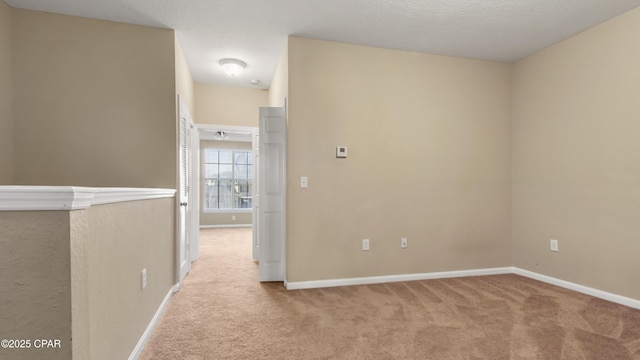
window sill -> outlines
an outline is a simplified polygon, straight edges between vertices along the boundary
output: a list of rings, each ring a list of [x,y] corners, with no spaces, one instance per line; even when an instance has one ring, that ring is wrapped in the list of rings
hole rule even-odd
[[[247,209],[203,209],[203,213],[252,213],[253,209],[249,208]]]

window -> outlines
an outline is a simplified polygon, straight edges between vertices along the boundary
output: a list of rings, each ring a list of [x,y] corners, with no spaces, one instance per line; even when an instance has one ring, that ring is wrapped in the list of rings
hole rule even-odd
[[[230,150],[218,149],[205,149],[204,164],[204,210],[221,210],[252,209],[252,203],[253,156],[251,151]]]

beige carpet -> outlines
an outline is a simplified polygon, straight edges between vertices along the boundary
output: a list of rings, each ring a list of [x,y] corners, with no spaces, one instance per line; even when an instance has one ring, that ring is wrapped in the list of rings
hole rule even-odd
[[[261,284],[257,282],[257,264],[251,260],[251,229],[214,229],[201,231],[201,258],[195,263],[180,292],[176,294],[142,354],[141,359],[502,359],[566,359],[613,360],[640,359],[640,311],[514,275],[504,275],[306,290],[287,291],[280,283]]]

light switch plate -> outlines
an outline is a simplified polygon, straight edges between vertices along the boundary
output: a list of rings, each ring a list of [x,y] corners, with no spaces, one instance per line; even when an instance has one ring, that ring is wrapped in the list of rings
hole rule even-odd
[[[141,286],[143,290],[147,287],[147,270],[148,269],[144,268],[141,273]]]
[[[303,176],[302,175],[300,184],[301,188],[308,188],[308,177],[304,176]]]

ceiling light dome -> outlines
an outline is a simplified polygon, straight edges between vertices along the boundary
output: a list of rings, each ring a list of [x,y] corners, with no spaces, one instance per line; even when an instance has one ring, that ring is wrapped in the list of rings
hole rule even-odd
[[[228,59],[223,59],[219,61],[219,62],[223,69],[229,76],[234,77],[239,76],[247,65],[246,63],[240,60],[236,59],[226,58]]]

